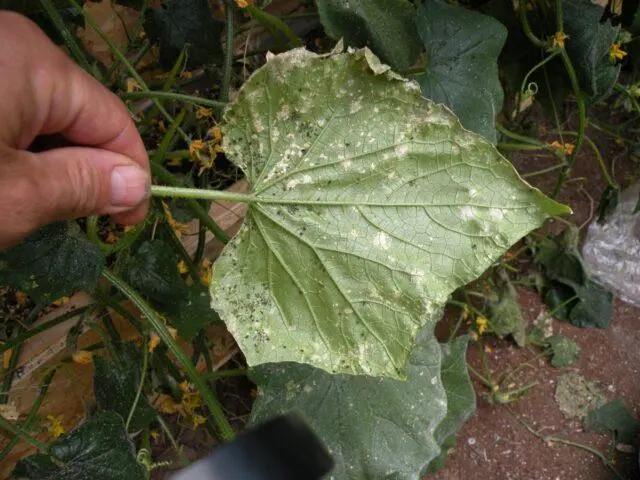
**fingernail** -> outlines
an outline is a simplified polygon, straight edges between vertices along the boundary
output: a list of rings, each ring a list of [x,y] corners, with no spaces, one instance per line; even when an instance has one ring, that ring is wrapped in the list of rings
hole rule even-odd
[[[133,207],[139,204],[144,200],[149,197],[150,183],[150,178],[147,172],[137,166],[132,165],[128,166],[118,166],[113,169],[111,175],[111,193],[110,202],[112,206],[125,207]]]

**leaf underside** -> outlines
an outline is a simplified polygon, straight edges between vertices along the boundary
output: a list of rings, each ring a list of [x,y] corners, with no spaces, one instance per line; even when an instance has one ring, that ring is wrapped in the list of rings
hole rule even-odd
[[[291,361],[307,363],[330,372],[406,377],[406,365],[420,326],[434,323],[450,292],[478,277],[507,248],[550,215],[564,214],[568,210],[524,183],[507,160],[482,138],[465,130],[447,108],[421,98],[418,85],[398,77],[367,50],[321,57],[300,48],[274,57],[251,77],[225,115],[224,151],[245,172],[257,201],[250,204],[245,224],[215,264],[211,290],[213,306],[238,341],[250,365]]]
[[[302,415],[328,447],[337,465],[327,478],[356,480],[380,478],[415,479],[440,452],[440,446],[446,438],[455,433],[475,409],[475,396],[466,368],[465,358],[467,338],[460,338],[451,345],[439,346],[428,326],[420,332],[408,369],[408,381],[367,376],[333,375],[306,365],[287,363],[265,365],[252,370],[252,379],[261,387],[252,411],[252,422],[260,422],[282,413],[293,410]]]

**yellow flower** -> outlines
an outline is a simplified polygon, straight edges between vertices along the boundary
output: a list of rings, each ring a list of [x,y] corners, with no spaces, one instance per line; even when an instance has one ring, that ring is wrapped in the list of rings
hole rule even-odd
[[[105,239],[105,243],[112,244],[114,244],[118,242],[118,238],[113,232],[109,232],[106,238]]]
[[[68,303],[70,299],[68,296],[63,296],[65,297],[62,297],[53,302],[52,301],[52,305],[59,307],[64,305]]]
[[[13,352],[12,348],[7,349],[3,354],[2,362],[3,368],[4,370],[8,370],[10,365],[11,359]]]
[[[193,73],[189,71],[184,71],[180,73],[180,79],[185,80],[191,79],[193,77]]]
[[[200,425],[205,423],[207,419],[203,416],[198,414],[194,414],[191,418],[193,426],[194,430],[195,429]]]
[[[15,297],[17,302],[20,306],[25,306],[28,300],[27,296],[24,292],[20,291],[16,291],[15,293]]]
[[[242,9],[252,5],[253,4],[253,0],[236,0],[236,3],[239,8],[243,8]]]
[[[93,356],[92,352],[91,352],[84,350],[79,350],[72,354],[72,358],[74,362],[81,364],[87,365],[92,363],[92,356]]]
[[[477,333],[474,331],[471,332],[471,337],[473,341],[478,341],[479,337]]]
[[[180,274],[184,274],[188,272],[189,269],[184,260],[181,260],[178,264],[178,270]]]
[[[155,403],[155,408],[162,413],[169,414],[174,414],[180,412],[181,408],[181,404],[175,401],[171,396],[164,394],[160,394]]]
[[[201,157],[200,156],[200,151],[205,148],[206,145],[204,141],[197,139],[199,140],[193,140],[189,145],[189,152],[192,158],[196,160],[200,161]]]
[[[150,338],[148,345],[148,352],[151,353],[155,350],[160,343],[160,337],[156,334],[158,333],[152,332]]]
[[[476,321],[477,331],[479,335],[483,335],[487,328],[488,324],[488,320],[485,316],[481,315],[480,314],[477,318],[476,316]]]
[[[621,60],[622,59],[627,55],[626,51],[622,50],[620,42],[616,42],[614,43],[613,43],[609,51],[609,56],[611,61],[614,62],[617,60]]]
[[[65,430],[61,418],[50,414],[46,418],[46,422],[45,426],[46,426],[48,432],[55,438],[59,437],[65,433]]]
[[[561,152],[566,156],[571,155],[575,149],[575,145],[572,143],[567,143],[561,144],[561,143],[557,141],[553,141],[549,146]]]
[[[126,87],[127,93],[130,93],[142,90],[142,89],[138,82],[133,78],[130,77],[126,79]]]
[[[178,238],[181,238],[182,234],[188,232],[188,226],[175,220],[167,203],[163,201],[162,203],[166,218],[169,225],[173,230]]]
[[[563,32],[556,32],[552,38],[552,46],[555,48],[563,48],[565,47],[564,42],[567,38],[570,38]]]
[[[222,139],[222,135],[221,128],[218,126],[214,126],[207,132],[207,136],[212,137],[213,139],[216,143],[220,143]]]
[[[157,442],[160,435],[158,431],[150,431],[150,437],[154,440],[152,441]]]
[[[200,277],[205,285],[210,285],[212,276],[212,262],[208,259],[204,259],[201,265],[200,273]]]
[[[196,119],[200,120],[201,119],[206,118],[210,118],[213,116],[213,112],[211,108],[199,107],[198,107],[196,111]]]
[[[491,347],[489,345],[485,345],[484,347],[484,351],[487,353],[491,353],[493,351]]]

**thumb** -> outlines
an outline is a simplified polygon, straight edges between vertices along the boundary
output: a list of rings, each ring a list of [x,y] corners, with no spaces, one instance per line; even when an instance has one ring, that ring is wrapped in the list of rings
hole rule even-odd
[[[126,156],[105,150],[82,147],[68,147],[33,153],[25,151],[16,151],[0,164],[0,190],[9,201],[4,206],[12,211],[4,212],[1,206],[0,211],[5,219],[14,217],[4,225],[13,225],[17,239],[41,226],[54,221],[100,214],[116,215],[117,220],[123,223],[135,223],[143,219],[146,214],[150,185],[149,173]],[[0,232],[6,238],[8,232]]]

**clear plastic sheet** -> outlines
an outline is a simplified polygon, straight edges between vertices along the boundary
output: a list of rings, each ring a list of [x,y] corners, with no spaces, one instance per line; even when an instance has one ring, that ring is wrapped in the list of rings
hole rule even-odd
[[[640,307],[640,212],[633,214],[640,195],[640,181],[624,191],[620,197],[620,202],[614,213],[610,215],[605,224],[599,224],[594,220],[589,227],[583,248],[583,258],[590,273],[601,283],[610,289],[617,296],[629,303]]]

